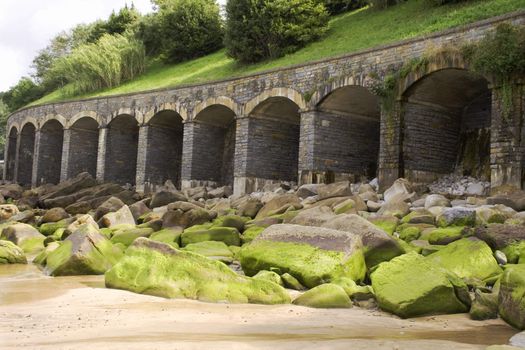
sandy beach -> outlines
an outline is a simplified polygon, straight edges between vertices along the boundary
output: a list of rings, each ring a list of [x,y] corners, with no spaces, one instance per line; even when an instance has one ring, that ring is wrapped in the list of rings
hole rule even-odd
[[[500,320],[478,322],[470,320],[467,315],[434,316],[403,320],[380,311],[359,309],[329,310],[313,309],[289,305],[279,306],[212,304],[186,300],[170,300],[103,288],[103,276],[47,277],[34,265],[0,266],[0,348],[5,349],[187,349],[412,349],[484,349],[487,345],[507,343],[509,338],[517,332]]]

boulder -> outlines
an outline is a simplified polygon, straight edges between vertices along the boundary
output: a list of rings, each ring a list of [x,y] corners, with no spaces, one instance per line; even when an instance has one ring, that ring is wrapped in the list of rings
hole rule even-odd
[[[476,288],[474,299],[472,302],[471,308],[469,312],[471,319],[477,320],[481,320],[494,319],[498,317],[498,293],[485,293]]]
[[[525,263],[525,240],[523,241],[515,242],[510,244],[504,248],[503,248],[501,252],[505,255],[506,258],[508,263],[510,263],[514,264],[518,263],[522,264]],[[497,249],[496,252],[500,252]]]
[[[26,264],[27,260],[23,250],[12,242],[4,240],[0,240],[0,265],[5,264]]]
[[[192,209],[184,212],[180,209],[174,210],[169,210],[162,216],[163,226],[165,228],[174,227],[178,227],[185,228],[205,223],[210,221],[216,217],[216,213],[201,208],[197,209]]]
[[[446,208],[437,218],[437,225],[441,227],[454,226],[474,226],[476,223],[476,214],[475,210],[470,209],[461,207],[454,207],[450,208]]]
[[[15,200],[20,199],[24,190],[23,189],[20,185],[14,183],[12,184],[6,184],[1,186],[0,189],[0,195],[5,198],[9,198]]]
[[[263,205],[260,199],[253,197],[245,196],[235,201],[232,205],[233,208],[236,208],[238,215],[243,216],[254,218],[263,206]]]
[[[352,308],[352,303],[349,297],[343,288],[338,285],[330,283],[326,283],[315,287],[305,292],[294,300],[292,304],[315,308]]]
[[[313,196],[317,195],[318,193],[318,187],[322,185],[316,184],[302,184],[298,189],[296,193],[297,196],[303,199]]]
[[[521,349],[525,348],[525,332],[521,332],[517,334],[510,338],[509,343],[513,346],[515,346]]]
[[[502,204],[511,208],[517,211],[525,211],[525,191],[521,190],[515,190],[504,194],[500,194],[487,198],[487,204],[492,205],[498,204]]]
[[[506,220],[510,218],[504,213],[494,207],[488,206],[481,206],[483,207],[478,207],[474,209],[476,213],[476,225],[484,225],[492,223],[499,223],[503,224]]]
[[[434,207],[450,207],[451,205],[450,201],[445,197],[443,195],[437,194],[430,194],[432,195],[428,195],[425,199],[424,204],[425,209],[428,209]]]
[[[396,202],[403,201],[412,197],[415,193],[412,193],[412,189],[409,181],[403,178],[398,178],[384,193],[384,198],[385,202],[389,202],[393,200]]]
[[[17,206],[12,204],[4,204],[0,205],[0,221],[4,221],[8,220],[15,215],[19,214],[19,210]]]
[[[493,255],[491,248],[484,242],[474,237],[470,237],[456,241],[447,245],[442,249],[430,255],[426,258],[428,262],[442,267],[454,273],[459,277],[463,279],[469,284],[481,284],[482,281],[490,280],[502,273],[502,271]]]
[[[232,187],[228,186],[223,186],[218,188],[208,191],[208,198],[226,198],[230,197],[233,193]]]
[[[502,224],[490,224],[483,227],[476,228],[475,232],[475,236],[482,240],[486,242],[495,250],[501,250],[506,247],[513,243],[525,240],[525,226],[521,226]]]
[[[354,214],[357,213],[356,204],[356,202],[351,198],[348,199],[338,204],[333,207],[335,214],[352,213]]]
[[[83,214],[88,213],[92,208],[92,206],[89,201],[78,201],[76,202],[71,204],[66,207],[65,210],[68,214],[72,215]]]
[[[47,256],[45,268],[45,272],[50,275],[56,276],[77,275],[95,275],[102,274],[118,261],[121,257],[122,253],[119,249],[115,247],[91,225],[85,224],[79,228],[63,241],[59,248],[53,251]]]
[[[130,211],[131,211],[135,221],[138,221],[140,217],[147,213],[151,212],[151,210],[146,204],[147,200],[141,200],[129,206]]]
[[[202,229],[198,227],[192,228],[184,230],[181,236],[181,242],[183,247],[189,244],[194,243],[209,241],[216,241],[223,242],[228,245],[240,246],[240,235],[237,229],[232,227],[214,227],[206,228]]]
[[[127,247],[132,244],[134,240],[140,237],[144,237],[148,238],[153,234],[154,230],[150,228],[126,228],[122,229],[119,229],[113,232],[113,234],[110,240],[113,244],[119,243]]]
[[[349,181],[341,181],[343,182],[338,182],[330,184],[323,184],[317,186],[317,194],[320,200],[329,198],[338,197],[344,197],[353,195],[351,185]]]
[[[299,225],[306,226],[321,226],[328,221],[332,220],[335,216],[334,212],[327,206],[320,206],[301,210],[289,223]]]
[[[111,212],[104,215],[99,221],[99,225],[102,227],[106,227],[110,228],[117,225],[127,224],[131,225],[135,225],[135,220],[128,206],[124,205],[119,209],[115,212]]]
[[[99,226],[95,221],[91,215],[87,214],[86,214],[76,218],[76,220],[72,222],[67,226],[66,230],[70,233],[74,232],[75,231],[81,226],[85,224],[87,224],[91,225],[94,229],[99,229]]]
[[[435,314],[461,313],[469,310],[470,302],[467,287],[462,281],[444,269],[429,262],[422,256],[414,252],[410,252],[378,265],[377,269],[371,274],[372,285],[379,305],[383,310],[393,313],[403,318],[415,317],[424,315]]]
[[[153,194],[149,207],[153,209],[154,208],[161,207],[177,201],[187,201],[187,198],[182,193],[175,191],[171,191],[163,190]]]
[[[424,230],[419,238],[427,241],[431,244],[436,245],[446,245],[450,243],[458,240],[464,237],[466,232],[466,228],[462,226],[450,226],[452,227],[429,228]]]
[[[399,220],[397,217],[387,216],[372,216],[374,217],[369,217],[368,220],[376,226],[390,235],[391,235],[395,232],[397,227],[399,224]]]
[[[262,270],[273,270],[281,274],[288,273],[299,280],[302,285],[311,288],[340,277],[347,277],[359,282],[364,278],[366,271],[361,239],[357,235],[342,231],[325,228],[303,226],[287,224],[278,224],[267,228],[250,244],[243,246],[239,256],[242,268],[246,275],[251,276]]]
[[[206,258],[198,254],[174,249],[166,244],[149,240],[145,238],[138,238],[128,249],[125,256],[112,268],[105,275],[105,283],[107,287],[127,290],[137,293],[147,294],[169,298],[184,298],[210,302],[277,304],[290,303],[290,296],[281,286],[267,281],[241,276],[231,270],[223,263]]]
[[[407,215],[410,211],[410,207],[405,201],[393,199],[384,203],[378,211],[376,215],[383,216],[392,216],[396,217],[401,218]]]
[[[35,224],[35,210],[26,210],[12,216],[9,220],[9,221],[14,222],[20,222],[24,223]]]
[[[364,286],[358,285],[352,280],[348,278],[341,278],[330,282],[342,287],[348,296],[353,300],[367,300],[375,297],[372,287],[367,285]]]
[[[174,202],[167,205],[167,210],[169,211],[180,210],[184,212],[186,212],[192,210],[196,210],[203,209],[202,207],[196,204],[188,202],[178,201]]]
[[[6,227],[3,229],[1,238],[12,242],[21,248],[27,253],[33,253],[38,251],[44,248],[43,241],[45,240],[45,236],[43,235],[36,229],[34,227],[27,224],[20,223],[16,223]]]
[[[248,227],[241,235],[241,240],[243,244],[252,242],[256,237],[262,233],[267,226],[254,226],[256,225]]]
[[[258,272],[254,277],[253,275],[253,279],[260,279],[272,282],[284,287],[284,283],[280,276],[276,273],[272,271],[269,271],[263,270]]]
[[[69,216],[69,215],[63,208],[58,207],[47,210],[41,220],[42,223],[57,222],[70,217]]]
[[[295,277],[288,273],[281,274],[281,278],[285,287],[291,289],[299,291],[303,291],[307,289],[295,278]]]
[[[520,264],[518,265],[508,266],[505,270],[500,280],[499,305],[499,314],[509,324],[518,329],[525,330],[525,264]]]
[[[105,215],[109,213],[115,212],[122,208],[125,204],[123,201],[116,197],[110,197],[110,198],[103,202],[96,210],[94,217],[95,220],[98,221]]]
[[[88,172],[84,172],[71,179],[62,182],[54,187],[52,192],[42,196],[40,199],[45,204],[48,199],[54,199],[72,194],[79,191],[96,185],[96,181]],[[66,207],[65,206],[60,207]]]
[[[178,248],[180,245],[180,237],[182,234],[182,229],[172,228],[167,228],[153,233],[149,238],[155,241],[167,243],[173,246],[174,246],[174,243]]]
[[[365,258],[367,267],[372,267],[384,261],[387,261],[395,257],[404,253],[403,249],[400,246],[394,239],[385,232],[367,220],[355,214],[341,214],[324,224],[323,227],[346,232],[356,236],[360,237],[363,245]]]
[[[414,210],[407,215],[405,216],[401,219],[401,223],[420,224],[425,224],[434,225],[434,217],[428,210],[424,209],[416,209],[418,210]]]
[[[277,196],[270,200],[260,209],[255,218],[258,219],[278,214],[281,214],[290,209],[295,210],[302,208],[299,198],[294,194],[286,194]]]
[[[40,233],[44,235],[45,236],[50,236],[54,234],[58,229],[66,229],[74,220],[74,218],[67,218],[69,219],[64,219],[57,222],[50,222],[42,224],[39,228]]]
[[[202,241],[204,242],[193,243],[187,245],[181,250],[188,251],[202,255],[208,258],[213,260],[217,260],[228,264],[232,263],[234,255],[233,253],[224,242],[216,241]]]
[[[244,229],[245,223],[245,219],[237,215],[225,215],[219,217],[213,221],[213,225],[215,226],[224,227],[231,227],[236,228],[241,233]]]

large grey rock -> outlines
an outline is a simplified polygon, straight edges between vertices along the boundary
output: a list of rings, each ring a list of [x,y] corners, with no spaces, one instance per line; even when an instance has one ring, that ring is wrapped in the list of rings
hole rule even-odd
[[[151,212],[151,210],[146,204],[147,200],[141,200],[129,206],[130,211],[131,211],[133,216],[136,221],[143,215],[147,213]]]
[[[155,208],[164,206],[169,204],[170,203],[178,201],[187,201],[187,198],[182,193],[175,191],[160,191],[152,195],[150,204],[150,208]]]
[[[504,224],[490,224],[483,227],[477,227],[475,231],[475,236],[484,241],[488,244],[494,249],[502,249],[512,243],[520,241],[525,240],[525,226],[510,225]]]
[[[476,222],[476,214],[475,210],[470,209],[461,207],[453,207],[451,208],[446,208],[437,218],[437,222],[438,226],[442,227],[453,226],[474,226]]]
[[[299,187],[296,193],[297,196],[304,199],[312,196],[317,195],[318,191],[319,184],[304,184]]]
[[[60,197],[72,194],[86,188],[91,187],[96,185],[96,181],[88,172],[83,172],[73,178],[60,183],[54,189],[51,193],[42,196],[41,200],[45,202],[47,199],[51,199]]]
[[[110,228],[114,226],[125,224],[132,225],[136,224],[132,213],[127,205],[125,205],[115,212],[111,212],[104,215],[99,221],[99,225],[102,227],[106,227]]]
[[[506,194],[501,194],[487,198],[487,204],[491,205],[500,204],[510,207],[517,211],[521,211],[525,210],[525,191],[520,190],[516,190]]]
[[[276,196],[267,202],[259,211],[256,216],[256,219],[264,218],[265,217],[283,213],[286,211],[291,209],[296,210],[302,208],[299,197],[294,194],[285,194]]]
[[[513,346],[514,346],[525,349],[525,331],[517,334],[510,338],[510,339],[509,343]]]
[[[238,215],[243,216],[247,216],[253,218],[256,216],[259,211],[263,206],[263,204],[260,199],[253,197],[249,196],[245,196],[236,200],[232,203],[232,207],[236,209]]]
[[[69,215],[63,208],[57,207],[58,208],[54,208],[47,210],[43,217],[42,217],[41,223],[57,222],[61,220],[65,219],[69,217]]]
[[[410,212],[410,208],[408,204],[401,200],[392,199],[389,201],[384,203],[378,211],[377,214],[380,216],[394,216],[400,218],[404,217]]]
[[[404,201],[410,198],[415,194],[412,191],[411,186],[409,181],[403,178],[399,178],[394,182],[392,186],[385,190],[384,195],[384,199],[386,203],[392,200],[399,201]]]
[[[103,202],[97,209],[93,218],[97,221],[105,215],[112,212],[115,212],[122,208],[125,204],[123,201],[116,197],[110,197],[110,198]]]
[[[450,207],[451,203],[450,202],[447,198],[442,195],[438,194],[430,194],[432,195],[428,195],[425,199],[424,204],[425,209],[428,209],[434,207]]]
[[[384,261],[387,261],[405,252],[403,250],[396,240],[395,240],[385,232],[367,220],[355,214],[341,214],[326,222],[321,226],[328,228],[348,232],[361,238],[363,244],[366,263],[368,267],[372,267]]]
[[[319,199],[323,199],[335,197],[340,197],[351,196],[353,195],[351,186],[350,182],[346,181],[339,182],[325,185],[319,185],[317,188],[317,194],[319,197]]]
[[[164,228],[175,227],[187,228],[196,225],[202,224],[213,220],[216,216],[217,213],[200,208],[198,209],[193,209],[186,211],[179,209],[166,211],[162,217],[163,225]]]
[[[16,184],[6,184],[1,186],[0,187],[0,194],[5,198],[10,198],[14,200],[20,199],[24,190],[23,189],[20,185]]]
[[[307,209],[302,210],[289,222],[292,224],[307,226],[321,226],[327,222],[327,221],[331,220],[336,216],[332,210],[327,206],[323,206],[319,207],[315,207]]]
[[[12,242],[21,248],[26,252],[31,253],[43,249],[43,243],[45,236],[40,233],[36,228],[27,224],[21,223],[17,223],[9,226],[3,229],[1,236],[4,239]]]

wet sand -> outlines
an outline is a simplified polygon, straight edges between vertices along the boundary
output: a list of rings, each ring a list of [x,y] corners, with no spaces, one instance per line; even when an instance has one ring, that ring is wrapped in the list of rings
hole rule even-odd
[[[170,300],[103,288],[103,276],[47,277],[33,265],[0,266],[0,349],[7,349],[187,349],[441,349],[482,349],[491,344],[506,344],[509,338],[518,332],[500,320],[472,321],[465,315],[447,315],[404,320],[382,312],[356,308],[345,310],[320,310],[288,305],[276,306],[212,304],[186,300]]]

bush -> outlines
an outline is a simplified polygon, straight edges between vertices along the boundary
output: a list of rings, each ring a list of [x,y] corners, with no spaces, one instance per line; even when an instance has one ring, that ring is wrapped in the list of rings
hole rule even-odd
[[[219,7],[214,0],[163,0],[159,6],[159,12],[151,18],[154,22],[143,26],[142,34],[147,41],[148,52],[155,52],[155,46],[159,46],[165,62],[178,62],[202,56],[220,49],[223,44],[223,24],[219,12]],[[157,41],[153,40],[155,34],[159,36]]]
[[[326,8],[330,15],[334,15],[353,10],[360,8],[366,5],[366,0],[324,0],[323,2]]]
[[[324,5],[315,0],[276,0],[272,1],[258,0],[229,0],[226,6],[226,31],[225,42],[228,56],[245,63],[251,63],[270,58],[276,58],[292,52],[321,37],[327,31],[328,14]]]
[[[64,77],[68,81],[72,82],[73,93],[82,93],[116,86],[127,80],[131,79],[144,71],[145,63],[145,53],[144,46],[141,41],[121,35],[111,35],[105,34],[99,41],[93,44],[89,44],[83,45],[77,48],[69,55],[58,60],[54,66],[53,71],[55,75]]]
[[[2,98],[4,102],[7,106],[10,111],[14,111],[39,98],[43,96],[44,92],[41,87],[37,85],[34,81],[27,77],[22,77],[16,85],[12,87],[7,91],[3,94]]]

